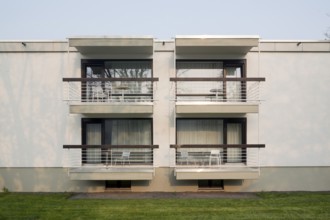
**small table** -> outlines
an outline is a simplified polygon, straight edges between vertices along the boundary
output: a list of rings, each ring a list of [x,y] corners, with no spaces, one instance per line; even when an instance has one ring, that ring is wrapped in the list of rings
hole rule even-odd
[[[121,100],[122,101],[124,101],[124,91],[129,89],[129,87],[124,85],[119,85],[121,86],[118,86],[114,89],[121,91],[122,96],[120,97],[122,97]]]

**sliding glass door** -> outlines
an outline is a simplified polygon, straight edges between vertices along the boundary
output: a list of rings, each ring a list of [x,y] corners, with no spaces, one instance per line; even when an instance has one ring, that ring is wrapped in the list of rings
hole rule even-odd
[[[207,145],[229,145],[236,144],[238,145],[246,143],[246,118],[241,118],[233,119],[227,118],[229,119],[177,119],[176,136],[178,145],[205,145],[205,147],[189,148],[188,150],[191,154],[203,152],[211,152],[212,148],[207,148]],[[224,163],[238,163],[246,161],[246,152],[240,148],[235,148],[227,147],[229,148],[220,149],[223,159],[222,157]],[[180,151],[184,151],[182,148]]]
[[[152,119],[83,119],[82,122],[83,126],[82,131],[83,141],[83,145],[87,145],[86,149],[82,151],[82,161],[86,164],[98,164],[111,161],[111,156],[117,157],[124,151],[120,146],[124,146],[126,152],[130,152],[132,158],[139,162],[143,159],[150,161],[151,160],[152,150],[151,148],[135,148],[134,145],[152,145]],[[119,147],[115,148],[111,148],[111,153],[108,149],[94,148],[99,145],[114,145]]]

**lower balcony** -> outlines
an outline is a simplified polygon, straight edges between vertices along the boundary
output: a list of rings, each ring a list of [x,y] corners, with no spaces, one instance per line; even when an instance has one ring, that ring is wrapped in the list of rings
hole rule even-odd
[[[260,175],[259,154],[260,148],[264,148],[266,145],[258,144],[233,144],[229,145],[172,145],[171,147],[176,149],[176,156],[175,175],[177,180],[188,180],[227,179],[257,179]]]
[[[149,180],[153,179],[154,173],[153,159],[154,149],[159,147],[156,145],[64,145],[63,148],[68,150],[67,153],[68,158],[71,164],[69,170],[70,179],[75,180]]]

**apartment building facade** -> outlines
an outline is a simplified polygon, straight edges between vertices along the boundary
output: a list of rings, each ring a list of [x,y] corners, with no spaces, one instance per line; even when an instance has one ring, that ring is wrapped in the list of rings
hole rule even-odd
[[[100,192],[116,190],[139,192],[157,191],[172,192],[215,190],[242,192],[249,191],[289,191],[293,190],[326,191],[330,189],[330,142],[327,137],[330,126],[327,95],[329,91],[330,41],[261,41],[258,36],[178,36],[171,40],[162,41],[149,36],[137,37],[73,37],[65,41],[8,41],[0,42],[0,70],[1,78],[0,99],[3,104],[1,111],[0,186],[11,191],[48,192]]]

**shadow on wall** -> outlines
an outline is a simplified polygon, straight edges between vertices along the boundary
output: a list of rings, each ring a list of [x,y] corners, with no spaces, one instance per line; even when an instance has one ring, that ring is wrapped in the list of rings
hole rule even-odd
[[[1,108],[0,112],[1,118],[1,124],[6,125],[2,127],[0,137],[2,141],[2,146],[0,150],[2,157],[0,162],[0,166],[7,167],[50,167],[61,166],[63,158],[62,148],[66,127],[66,112],[64,112],[62,98],[62,72],[65,71],[66,55],[58,53],[53,54],[31,53],[19,54],[13,53],[0,60],[0,66],[2,66],[0,77],[0,83],[3,91],[1,99],[5,108]]]

